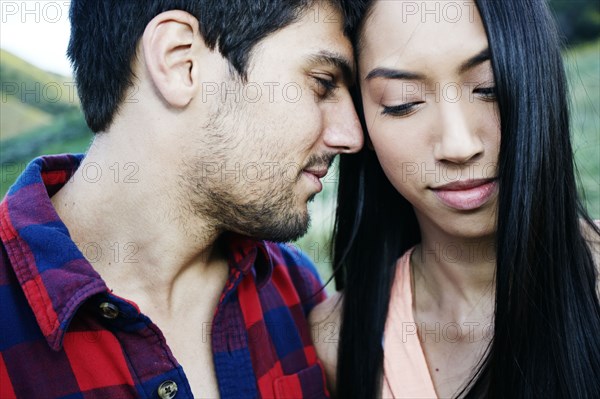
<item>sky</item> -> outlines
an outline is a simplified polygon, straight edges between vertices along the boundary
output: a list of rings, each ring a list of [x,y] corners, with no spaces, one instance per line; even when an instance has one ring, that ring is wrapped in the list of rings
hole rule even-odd
[[[70,32],[70,27],[68,18],[69,2],[65,0],[53,1],[18,1],[0,0],[0,48],[8,51],[45,70],[67,76],[71,76],[71,69],[66,54]]]

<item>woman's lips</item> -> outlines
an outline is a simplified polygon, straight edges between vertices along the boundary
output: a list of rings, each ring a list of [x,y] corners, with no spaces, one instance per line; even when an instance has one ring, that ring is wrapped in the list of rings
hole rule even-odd
[[[434,188],[430,188],[441,202],[450,207],[459,210],[465,210],[465,211],[477,209],[486,203],[496,191],[498,181],[489,179],[482,179],[478,180],[460,181]]]

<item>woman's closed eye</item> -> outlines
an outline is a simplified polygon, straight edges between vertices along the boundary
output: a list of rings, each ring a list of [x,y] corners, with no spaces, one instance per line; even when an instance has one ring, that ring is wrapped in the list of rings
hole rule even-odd
[[[382,111],[382,115],[387,116],[398,117],[402,117],[407,116],[417,111],[419,105],[425,103],[422,101],[417,102],[413,102],[392,106],[381,105],[383,109]]]
[[[474,93],[479,96],[482,100],[493,102],[491,101],[496,101],[497,97],[496,88],[495,86],[492,86],[488,87],[479,87],[474,90]]]

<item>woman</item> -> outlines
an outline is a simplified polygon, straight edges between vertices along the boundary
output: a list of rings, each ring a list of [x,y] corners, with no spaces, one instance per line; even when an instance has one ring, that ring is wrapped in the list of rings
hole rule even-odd
[[[334,395],[343,398],[405,397],[600,398],[600,310],[597,275],[599,232],[586,214],[577,196],[570,139],[565,78],[556,31],[544,0],[480,0],[476,2],[414,2],[398,0],[366,3],[356,43],[364,124],[370,143],[359,155],[341,159],[335,247],[336,286],[344,295],[336,295],[315,309],[311,320],[321,325],[314,338]]]

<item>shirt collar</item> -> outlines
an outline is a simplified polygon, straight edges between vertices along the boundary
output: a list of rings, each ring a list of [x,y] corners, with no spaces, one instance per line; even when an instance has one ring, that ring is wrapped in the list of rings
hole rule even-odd
[[[41,330],[51,347],[55,350],[60,349],[64,335],[73,316],[81,304],[91,296],[108,290],[105,283],[81,253],[71,238],[68,229],[60,219],[53,206],[50,199],[73,175],[83,159],[83,154],[40,157],[32,161],[20,176],[0,205],[0,235],[14,271]]]
[[[230,268],[236,268],[246,275],[251,272],[255,273],[257,288],[260,289],[270,280],[273,269],[273,256],[270,248],[272,244],[266,241],[260,241],[243,235],[232,233],[227,233],[224,237],[230,255],[229,262]]]
[[[33,311],[39,326],[51,347],[57,351],[61,348],[64,335],[77,309],[88,299],[94,295],[109,291],[105,283],[79,250],[71,238],[68,230],[57,214],[50,199],[76,172],[83,159],[84,154],[37,157],[26,168],[0,205],[0,235],[17,278]],[[272,275],[273,259],[269,243],[234,233],[226,233],[223,238],[229,254],[229,267],[239,269],[244,275],[255,273],[258,289],[267,283]]]

